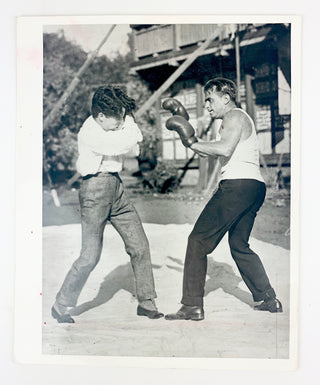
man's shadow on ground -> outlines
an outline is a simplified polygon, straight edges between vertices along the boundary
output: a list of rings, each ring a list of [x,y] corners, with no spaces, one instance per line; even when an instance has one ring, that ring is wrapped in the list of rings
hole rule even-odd
[[[101,283],[99,291],[95,298],[76,307],[72,310],[71,314],[77,316],[91,309],[99,306],[109,301],[118,291],[123,290],[127,291],[134,297],[136,297],[133,271],[130,263],[128,262],[127,264],[119,266],[107,275],[102,283]],[[232,295],[244,303],[253,308],[253,302],[251,294],[239,288],[238,286],[242,279],[235,274],[231,266],[226,263],[216,262],[210,256],[208,259],[207,274],[209,277],[206,282],[205,291],[205,297],[211,292],[220,288],[226,293]],[[166,267],[181,272],[181,278],[182,280],[183,267],[183,263],[180,259],[169,257],[167,257],[166,263]],[[165,266],[157,265],[153,265],[153,269],[159,269]]]
[[[121,290],[125,290],[132,294],[132,296],[136,296],[135,290],[134,277],[132,268],[129,262],[127,264],[118,266],[105,277],[95,298],[90,301],[83,303],[74,308],[70,313],[71,314],[76,316],[81,314],[91,309],[99,306],[107,302],[112,299],[115,294]]]
[[[234,273],[232,266],[228,264],[215,261],[212,257],[208,257],[207,270],[207,275],[210,278],[206,280],[205,289],[205,296],[214,291],[220,288],[226,293],[232,295],[238,299],[242,302],[252,307],[254,306],[252,295],[238,287],[238,286],[242,279]],[[167,267],[183,273],[183,263],[180,259],[170,257],[166,258],[169,263]],[[171,260],[174,263],[170,263]]]

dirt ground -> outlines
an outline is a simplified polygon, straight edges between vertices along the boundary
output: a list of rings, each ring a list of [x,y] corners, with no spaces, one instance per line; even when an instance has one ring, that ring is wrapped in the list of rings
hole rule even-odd
[[[127,177],[122,177],[123,181],[127,188],[127,193],[134,204],[141,218],[143,223],[174,224],[194,224],[197,218],[204,206],[207,198],[200,193],[195,192],[194,186],[187,186],[180,189],[177,193],[161,194],[142,189],[135,178]],[[289,249],[290,245],[290,195],[289,190],[277,190],[268,188],[265,201],[256,218],[255,224],[251,235],[255,238],[263,241]],[[63,187],[57,190],[62,207],[55,207],[49,190],[45,188],[43,196],[43,226],[61,225],[75,223],[80,223],[80,219],[78,193],[77,189],[67,189]]]
[[[56,294],[69,268],[79,254],[81,237],[78,197],[77,190],[59,189],[60,207],[55,207],[50,192],[45,189],[43,198],[43,353],[53,355],[70,355],[170,357],[251,358],[278,358],[285,359],[289,357],[290,271],[289,234],[290,218],[290,201],[288,191],[268,191],[267,198],[257,218],[250,242],[251,246],[260,255],[272,283],[285,308],[283,313],[275,314],[253,311],[252,297],[244,284],[230,255],[226,239],[222,241],[213,254],[209,256],[205,298],[205,320],[200,322],[184,321],[149,320],[145,317],[137,317],[132,269],[120,238],[111,226],[106,226],[104,246],[100,262],[91,274],[79,299],[77,307],[73,309],[76,324],[58,324],[50,315],[50,309]],[[157,303],[159,309],[165,313],[176,311],[180,305],[184,256],[187,239],[195,221],[205,204],[206,197],[195,193],[193,187],[187,186],[175,194],[163,195],[149,193],[143,194],[133,178],[123,178],[128,192],[140,215],[150,244],[155,281],[158,296]]]

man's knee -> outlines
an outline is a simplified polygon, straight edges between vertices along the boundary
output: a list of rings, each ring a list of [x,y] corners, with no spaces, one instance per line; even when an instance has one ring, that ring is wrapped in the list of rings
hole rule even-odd
[[[194,250],[195,253],[199,255],[202,254],[207,254],[209,249],[207,243],[204,238],[202,234],[194,232],[191,232],[191,233],[188,238],[188,249]]]
[[[101,253],[101,249],[100,248],[95,250],[94,249],[90,250],[82,249],[79,258],[75,261],[73,265],[75,269],[79,271],[82,270],[89,270],[89,271],[93,270],[99,261]]]
[[[191,232],[188,237],[188,243],[190,244],[201,243],[202,241],[202,235],[198,233],[194,232]]]
[[[249,247],[249,246],[248,242],[245,241],[239,237],[235,237],[235,236],[233,237],[229,237],[228,241],[231,252],[233,252],[244,253],[248,251]]]
[[[138,259],[149,258],[150,256],[150,249],[148,240],[147,241],[147,238],[140,240],[139,244],[134,245],[130,244],[131,245],[125,245],[126,251],[128,255],[132,258]]]

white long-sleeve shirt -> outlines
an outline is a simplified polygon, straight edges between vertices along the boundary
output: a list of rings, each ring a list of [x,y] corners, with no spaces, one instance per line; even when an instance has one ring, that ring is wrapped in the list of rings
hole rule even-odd
[[[138,148],[137,143],[142,141],[142,135],[139,128],[130,115],[126,117],[123,127],[119,130],[113,131],[114,130],[106,131],[90,116],[83,124],[78,134],[78,146],[79,156],[77,162],[77,171],[83,176],[90,174],[95,174],[100,171],[107,172],[119,172],[122,168],[122,155]]]

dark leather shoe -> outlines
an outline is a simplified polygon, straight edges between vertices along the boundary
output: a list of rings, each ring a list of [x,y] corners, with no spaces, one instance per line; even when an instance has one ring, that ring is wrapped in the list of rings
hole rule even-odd
[[[164,314],[156,310],[149,310],[144,308],[139,305],[138,304],[137,311],[137,315],[140,316],[146,316],[151,319],[158,319],[164,316]]]
[[[179,310],[177,313],[167,314],[165,317],[166,320],[190,320],[199,321],[204,319],[204,311],[202,306],[191,306],[183,305]]]
[[[63,314],[60,314],[57,309],[53,306],[52,305],[51,311],[52,317],[56,319],[58,322],[59,323],[75,323],[74,319],[70,316],[71,315],[67,313]]]
[[[278,299],[274,298],[272,299],[267,300],[269,301],[263,301],[261,304],[254,306],[254,310],[263,311],[268,311],[272,313],[276,313],[281,312],[283,311],[281,302]]]

